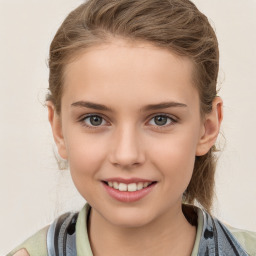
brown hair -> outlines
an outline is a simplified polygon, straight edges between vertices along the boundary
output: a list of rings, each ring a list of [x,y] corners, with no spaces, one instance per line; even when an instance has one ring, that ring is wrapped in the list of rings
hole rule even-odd
[[[216,95],[216,88],[219,65],[219,55],[217,38],[206,16],[199,11],[193,3],[188,0],[89,0],[70,13],[58,30],[51,44],[50,49],[49,67],[50,71],[49,80],[49,93],[46,100],[52,101],[55,106],[57,114],[61,112],[61,99],[63,88],[63,77],[65,66],[76,56],[83,50],[94,45],[103,43],[114,37],[121,37],[129,40],[149,42],[159,47],[168,49],[176,54],[190,58],[194,64],[194,82],[199,91],[201,113],[202,117],[212,110],[212,103]],[[206,155],[196,157],[192,178],[188,187],[184,194],[184,201],[193,204],[197,201],[206,209],[210,212],[214,193],[214,183],[215,165],[216,161],[214,153],[216,147],[212,147]]]

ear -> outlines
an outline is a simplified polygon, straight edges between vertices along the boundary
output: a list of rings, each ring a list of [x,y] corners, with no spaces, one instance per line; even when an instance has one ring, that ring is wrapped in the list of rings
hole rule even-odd
[[[67,152],[65,143],[63,135],[62,127],[61,118],[57,113],[54,105],[52,102],[48,101],[47,103],[48,113],[48,119],[51,125],[53,135],[56,145],[58,149],[58,152],[61,158],[66,159],[67,159]]]
[[[223,117],[223,102],[221,98],[219,97],[215,97],[212,104],[212,111],[204,117],[202,131],[200,139],[198,145],[197,144],[196,156],[201,156],[206,154],[215,143],[219,133],[220,127]]]

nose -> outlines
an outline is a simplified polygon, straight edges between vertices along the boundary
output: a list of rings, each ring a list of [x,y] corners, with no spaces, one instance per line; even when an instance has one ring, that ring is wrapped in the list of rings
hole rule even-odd
[[[113,165],[118,166],[123,169],[129,169],[136,166],[143,164],[145,160],[145,153],[143,149],[143,146],[140,139],[139,133],[130,127],[125,127],[116,131],[113,137],[114,137],[110,147],[112,148],[110,155],[110,161]]]

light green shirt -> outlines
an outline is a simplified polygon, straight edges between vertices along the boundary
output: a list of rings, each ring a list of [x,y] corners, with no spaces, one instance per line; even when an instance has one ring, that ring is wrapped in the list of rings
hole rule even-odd
[[[83,208],[79,213],[76,225],[76,238],[77,256],[93,256],[89,240],[87,229],[87,219],[90,208],[89,204],[85,204]],[[28,239],[22,244],[12,251],[6,256],[11,256],[20,249],[25,248],[28,252],[30,256],[47,256],[47,252],[46,239],[47,232],[49,225]],[[228,228],[247,252],[251,256],[256,256],[256,233],[237,229],[230,227]],[[203,228],[203,222],[204,220],[202,210],[199,208],[197,208],[198,221],[196,237],[194,247],[191,256],[197,256],[201,237]]]

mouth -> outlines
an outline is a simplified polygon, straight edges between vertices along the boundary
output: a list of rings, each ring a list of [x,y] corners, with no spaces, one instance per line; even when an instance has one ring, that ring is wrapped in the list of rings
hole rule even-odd
[[[114,199],[124,203],[129,203],[138,201],[142,199],[150,194],[155,193],[152,191],[156,191],[156,184],[159,182],[155,181],[146,179],[136,178],[132,178],[126,179],[118,177],[112,178],[106,180],[102,180],[102,183],[104,188],[108,195]]]
[[[152,186],[158,182],[154,181],[150,181],[130,182],[131,183],[126,182],[110,181],[103,181],[103,183],[107,185],[109,187],[121,192],[133,192],[142,190],[151,186]]]

